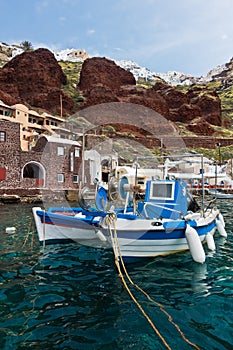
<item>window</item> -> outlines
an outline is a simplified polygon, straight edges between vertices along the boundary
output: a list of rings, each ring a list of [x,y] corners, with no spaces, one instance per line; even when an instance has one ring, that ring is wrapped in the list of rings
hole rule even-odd
[[[73,172],[74,170],[74,154],[72,151],[70,154],[70,171]]]
[[[62,157],[65,153],[65,148],[60,146],[58,146],[57,151],[57,155],[62,155]]]
[[[61,174],[57,174],[57,180],[59,183],[63,183],[64,181],[64,174],[60,173]]]
[[[4,131],[0,131],[0,143],[2,141],[6,141],[6,133]]]
[[[74,153],[75,157],[79,157],[80,155],[80,149],[79,148],[75,148],[74,151]]]
[[[77,175],[73,175],[73,183],[78,183],[79,181],[79,176]]]
[[[0,180],[5,180],[6,178],[6,168],[4,167],[0,167]]]
[[[160,181],[162,182],[153,182],[151,183],[150,196],[151,199],[157,199],[170,200],[174,200],[174,183],[164,182]]]

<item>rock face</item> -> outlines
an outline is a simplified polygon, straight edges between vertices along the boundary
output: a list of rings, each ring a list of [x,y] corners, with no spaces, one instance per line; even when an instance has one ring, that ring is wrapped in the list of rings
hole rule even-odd
[[[121,86],[126,85],[135,85],[136,83],[135,79],[132,73],[126,71],[122,68],[118,66],[112,61],[108,59],[96,57],[89,59],[85,60],[81,71],[80,78],[79,89],[83,91],[89,91],[98,85],[108,88],[113,91],[118,91]]]
[[[195,133],[196,134],[205,136],[209,136],[213,135],[214,131],[214,129],[207,121],[202,118],[199,118],[196,122],[188,124],[186,127],[189,130]]]
[[[210,135],[215,131],[212,125],[218,126],[222,125],[221,111],[221,104],[220,99],[216,92],[205,89],[195,87],[191,87],[186,93],[162,81],[158,81],[153,87],[147,88],[137,85],[133,74],[116,65],[115,62],[105,58],[94,58],[86,59],[83,64],[77,89],[84,96],[84,100],[75,105],[73,100],[62,90],[62,86],[66,84],[66,77],[54,56],[48,49],[39,49],[37,50],[23,53],[15,57],[0,69],[0,99],[7,104],[12,105],[16,103],[23,103],[31,107],[45,109],[52,114],[60,114],[60,102],[62,98],[63,115],[71,115],[78,109],[82,110],[88,107],[100,104],[112,102],[126,102],[147,107],[160,114],[169,121],[176,122],[181,122],[185,124],[189,130],[199,134],[203,129],[205,134]],[[108,120],[103,121],[107,124]]]
[[[190,88],[187,94],[188,98],[189,96],[189,101],[192,106],[196,106],[200,108],[201,113],[200,116],[201,116],[209,123],[214,125],[221,126],[222,125],[221,110],[221,102],[219,97],[215,91],[207,90],[203,90],[203,88]]]
[[[58,114],[60,113],[60,98],[61,92],[63,99],[63,113],[72,113],[74,104],[71,98],[63,92],[62,94],[61,86],[66,84],[66,77],[54,56],[48,49],[39,49],[37,50],[23,53],[15,57],[4,66],[0,71],[0,95],[4,93],[10,95],[17,102],[26,103],[34,107],[38,107],[48,109],[51,113]]]
[[[149,108],[159,113],[168,120],[175,122],[181,122],[187,125],[189,130],[195,132],[200,133],[203,127],[204,134],[209,135],[213,134],[214,130],[211,124],[220,126],[222,124],[221,111],[221,102],[216,92],[203,89],[192,88],[186,93],[161,81],[156,83],[154,86],[148,89],[136,86],[136,82],[133,76],[130,72],[124,70],[113,62],[105,58],[91,58],[84,62],[80,76],[80,81],[78,88],[85,98],[85,101],[79,105],[80,109],[95,105],[102,103],[113,102],[128,102],[141,105]],[[195,125],[189,123],[195,119]]]

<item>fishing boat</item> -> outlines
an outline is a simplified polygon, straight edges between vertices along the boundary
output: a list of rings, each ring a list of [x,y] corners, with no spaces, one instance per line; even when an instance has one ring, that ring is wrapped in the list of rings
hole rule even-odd
[[[146,184],[145,197],[143,201],[138,201],[137,205],[131,215],[127,212],[127,217],[117,217],[112,211],[108,215],[100,220],[101,230],[111,244],[118,259],[122,258],[126,262],[134,261],[143,258],[149,258],[189,250],[194,261],[202,263],[205,261],[205,252],[202,243],[206,242],[209,249],[215,250],[214,234],[217,228],[221,236],[227,237],[223,216],[216,207],[211,208],[211,201],[205,209],[203,197],[201,207],[199,207],[189,193],[186,181],[169,177],[168,166],[165,170],[163,179],[154,179],[148,180]],[[130,198],[134,196],[134,191],[132,187],[128,182],[127,177],[122,177],[119,188],[121,193],[121,197],[126,200],[125,209]]]
[[[143,258],[155,257],[159,255],[166,255],[182,251],[189,250],[194,261],[202,263],[205,261],[205,253],[202,243],[206,242],[209,249],[215,250],[214,234],[217,229],[221,236],[227,237],[223,216],[216,207],[211,207],[213,201],[209,202],[207,206],[204,205],[204,187],[203,185],[202,203],[200,207],[189,193],[187,183],[184,179],[176,179],[174,173],[169,174],[170,166],[174,167],[175,161],[170,162],[166,156],[164,164],[158,163],[160,172],[155,171],[156,176],[146,180],[145,194],[143,199],[136,200],[139,189],[137,178],[137,165],[135,169],[135,185],[125,176],[118,180],[111,181],[108,192],[102,187],[97,187],[93,193],[84,188],[80,195],[80,208],[51,208],[46,211],[38,207],[32,208],[40,242],[53,243],[61,242],[80,241],[87,242],[93,239],[98,239],[109,244],[113,248],[118,259],[123,258],[124,261],[133,261]],[[121,206],[117,208],[114,203],[121,199]],[[109,206],[109,197],[114,199]],[[138,158],[136,164],[140,164]],[[93,199],[95,203],[93,207]]]
[[[233,199],[233,193],[229,193],[221,189],[208,189],[207,193],[211,195],[211,196],[216,198],[219,199]]]

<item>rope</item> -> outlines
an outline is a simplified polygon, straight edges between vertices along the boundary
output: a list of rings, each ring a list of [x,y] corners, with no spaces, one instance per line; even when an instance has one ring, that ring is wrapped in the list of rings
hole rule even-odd
[[[22,247],[26,247],[25,246],[30,235],[31,235],[31,247],[33,247],[34,239],[34,230],[32,228],[33,219],[32,218],[29,224],[26,236],[23,243]]]
[[[142,293],[146,296],[148,300],[154,304],[159,307],[160,311],[164,313],[167,317],[169,322],[175,327],[183,339],[186,342],[197,350],[201,350],[198,346],[190,341],[184,334],[180,328],[173,320],[172,316],[165,310],[163,305],[155,301],[139,286],[134,282],[132,280],[128,273],[123,260],[120,247],[116,229],[116,223],[117,217],[115,212],[110,212],[106,217],[105,222],[109,229],[113,246],[114,253],[115,257],[115,262],[119,272],[119,275],[126,289],[131,297],[152,327],[164,344],[168,349],[171,349],[167,343],[153,323],[149,317],[145,312],[142,307],[135,298],[129,289],[122,274],[118,257],[119,256],[121,264],[123,268],[125,274],[129,282]],[[112,234],[111,225],[113,225],[114,229],[114,238]]]
[[[106,217],[105,220],[105,224],[108,226],[110,233],[115,259],[115,263],[119,273],[119,277],[121,278],[122,282],[126,289],[132,299],[144,316],[151,326],[155,332],[159,337],[167,349],[172,350],[171,348],[155,326],[153,322],[150,318],[146,313],[140,304],[136,299],[133,294],[130,290],[125,280],[121,270],[120,264],[118,259],[119,251],[119,246],[117,238],[115,225],[116,219],[116,215],[114,212],[110,212]],[[114,236],[113,236],[111,228],[112,223],[114,226]]]

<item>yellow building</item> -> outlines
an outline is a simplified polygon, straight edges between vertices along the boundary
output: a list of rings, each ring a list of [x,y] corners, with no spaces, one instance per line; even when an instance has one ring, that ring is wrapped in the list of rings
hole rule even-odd
[[[22,104],[16,104],[12,106],[8,106],[0,100],[0,119],[3,119],[18,123],[20,123],[20,134],[21,146],[22,150],[26,151],[30,150],[35,143],[39,136],[39,135],[44,134],[51,135],[62,138],[73,139],[73,135],[70,130],[65,127],[65,119],[55,116],[49,114],[45,112],[40,114],[33,110],[31,110],[26,106]]]

